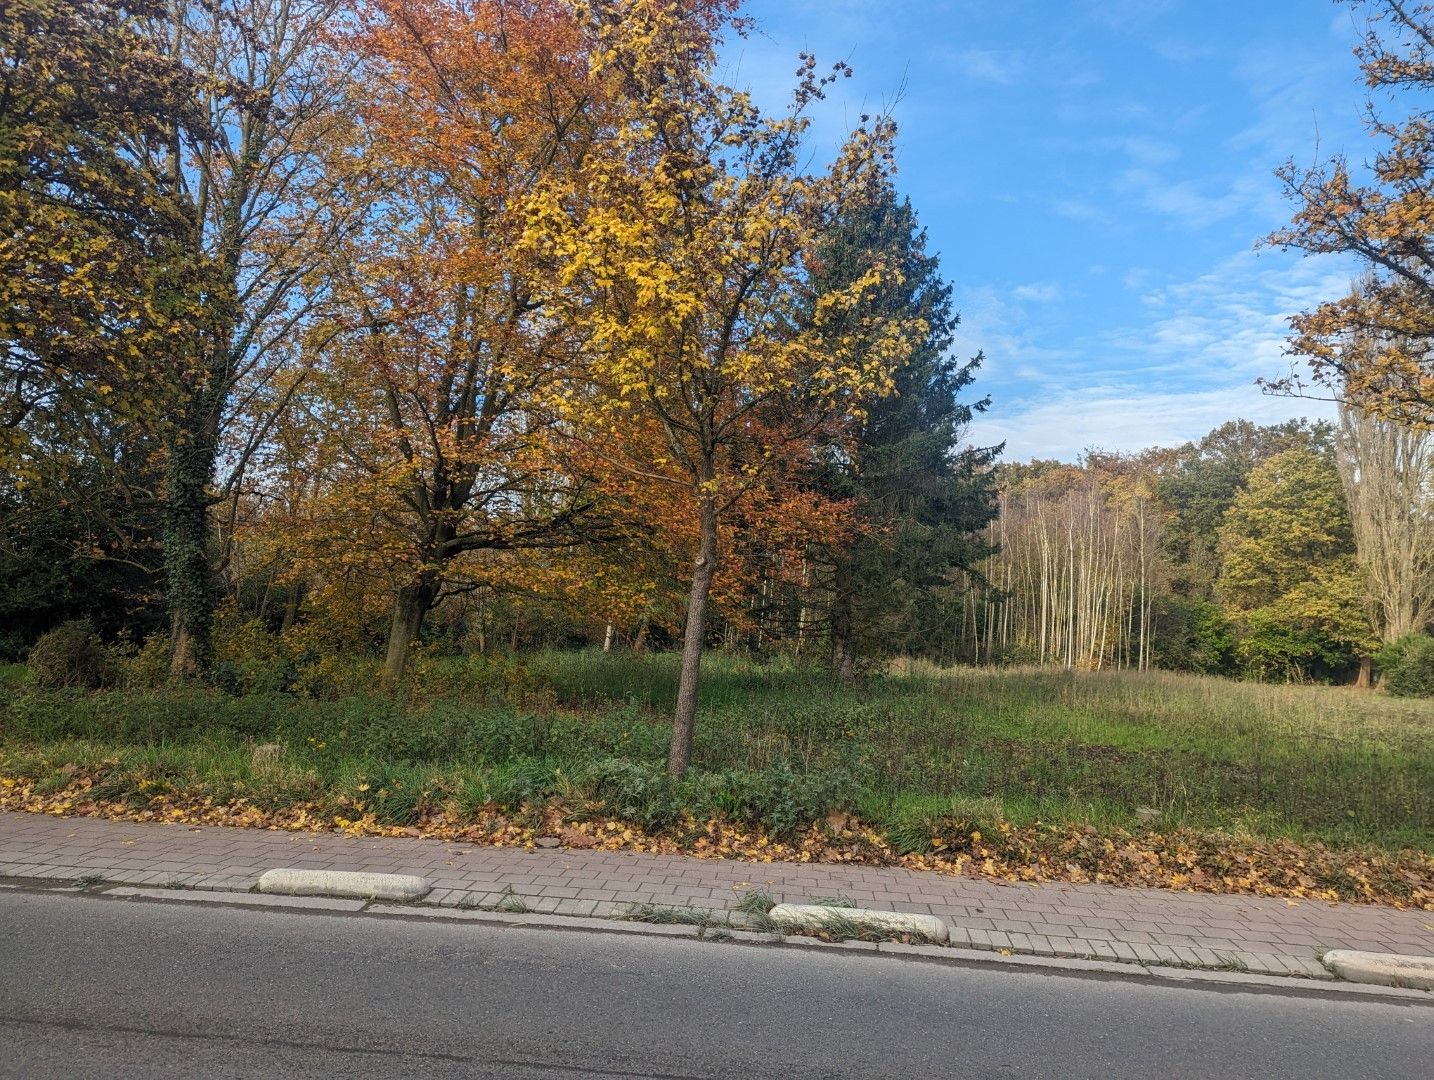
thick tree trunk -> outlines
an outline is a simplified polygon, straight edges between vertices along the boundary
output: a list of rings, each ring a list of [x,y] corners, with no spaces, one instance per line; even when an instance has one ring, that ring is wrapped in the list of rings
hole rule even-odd
[[[238,241],[232,239],[220,247],[215,263],[222,270],[214,280],[217,287],[209,300],[210,322],[197,341],[198,352],[190,357],[200,365],[186,382],[182,404],[173,417],[173,430],[167,440],[166,489],[165,566],[171,621],[171,678],[182,679],[201,673],[208,667],[215,605],[215,568],[211,514],[211,491],[217,466],[222,412],[233,384],[231,353],[237,322],[236,284],[239,264]]]
[[[681,669],[667,773],[675,777],[683,776],[691,764],[693,747],[701,660],[705,638],[707,604],[716,568],[718,536],[716,502],[711,495],[702,497],[700,547],[694,568],[685,625]]]
[[[1373,683],[1372,673],[1373,663],[1371,658],[1366,657],[1361,659],[1357,679],[1355,684],[1357,688],[1363,688],[1367,689],[1372,687]]]
[[[631,651],[637,655],[641,655],[645,652],[650,625],[650,620],[646,614],[641,619],[636,633],[632,642]]]
[[[850,682],[855,678],[856,650],[851,572],[846,560],[839,560],[834,569],[831,619],[832,673],[845,682]]]
[[[615,629],[612,622],[608,622],[605,629],[603,645],[603,652],[606,653],[610,652],[613,644],[615,633]]]
[[[436,588],[431,582],[420,582],[402,587],[395,599],[391,620],[383,676],[385,686],[396,686],[403,678],[411,647],[421,636],[423,621],[436,596]]]

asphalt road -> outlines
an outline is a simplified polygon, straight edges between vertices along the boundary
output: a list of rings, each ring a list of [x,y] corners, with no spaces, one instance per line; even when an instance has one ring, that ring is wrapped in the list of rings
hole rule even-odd
[[[1056,1077],[1434,1077],[1434,1008],[1203,990],[1047,975],[950,968],[867,955],[640,937],[116,900],[72,894],[0,890],[0,1073],[6,1076],[209,1077],[462,1076],[528,1078],[579,1077],[893,1077],[1001,1076]]]

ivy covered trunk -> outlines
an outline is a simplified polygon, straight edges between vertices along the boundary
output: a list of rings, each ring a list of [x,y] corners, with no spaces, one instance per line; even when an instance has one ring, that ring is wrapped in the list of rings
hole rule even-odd
[[[215,590],[210,509],[218,449],[219,404],[212,377],[196,392],[191,394],[167,439],[164,554],[171,629],[171,678],[186,679],[201,674],[209,664],[215,601]]]
[[[710,494],[701,497],[700,516],[700,543],[698,556],[695,563],[686,616],[680,677],[667,772],[676,778],[684,775],[691,763],[693,749],[701,658],[706,634],[706,616],[708,601],[717,563],[718,519],[715,497]]]

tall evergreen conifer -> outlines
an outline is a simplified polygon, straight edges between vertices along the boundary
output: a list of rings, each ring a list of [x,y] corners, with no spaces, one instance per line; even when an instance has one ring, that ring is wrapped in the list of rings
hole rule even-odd
[[[885,199],[829,229],[814,260],[814,294],[844,287],[861,276],[879,252],[902,268],[902,276],[886,282],[868,301],[868,310],[924,319],[928,331],[908,363],[895,373],[895,392],[873,403],[853,445],[831,449],[815,481],[827,494],[856,500],[862,530],[853,540],[814,553],[829,578],[832,666],[843,679],[855,674],[859,658],[871,655],[879,639],[887,651],[920,654],[929,650],[951,600],[946,588],[960,573],[971,573],[992,550],[980,533],[997,513],[992,465],[1002,447],[962,447],[965,431],[974,414],[988,408],[989,398],[966,404],[958,397],[973,381],[982,356],[961,363],[948,357],[959,318],[952,308],[952,287],[940,277],[938,257],[927,252],[927,238],[910,203],[889,190]]]

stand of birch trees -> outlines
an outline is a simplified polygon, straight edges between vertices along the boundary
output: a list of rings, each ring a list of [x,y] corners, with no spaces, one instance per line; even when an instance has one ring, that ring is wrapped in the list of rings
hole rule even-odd
[[[1136,478],[1111,476],[1094,469],[1034,466],[1010,468],[1000,493],[1000,516],[990,527],[990,540],[998,549],[983,568],[990,587],[978,595],[974,585],[968,594],[970,652],[977,661],[1003,660],[1095,670],[1112,667],[1144,669],[1152,665],[1152,615],[1160,541],[1160,517],[1147,484]]]

